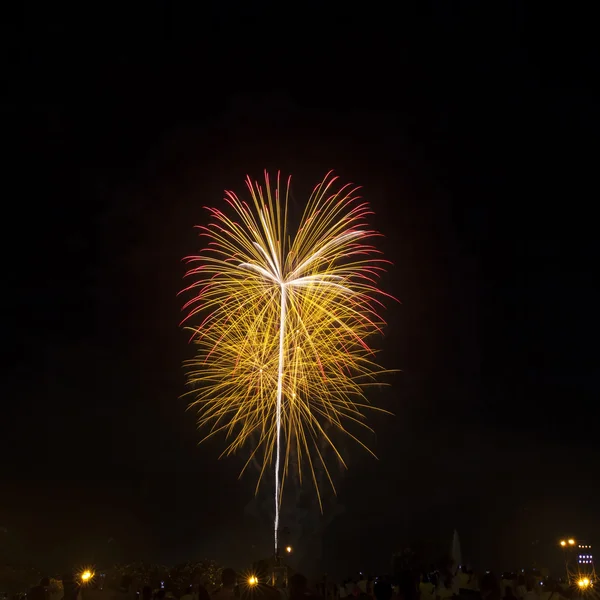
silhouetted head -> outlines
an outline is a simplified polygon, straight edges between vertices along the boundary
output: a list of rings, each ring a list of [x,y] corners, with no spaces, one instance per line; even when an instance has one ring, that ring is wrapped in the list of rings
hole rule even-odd
[[[198,587],[198,600],[210,600],[210,596],[206,588],[203,584],[199,584]]]
[[[300,596],[305,594],[307,587],[307,580],[305,576],[299,573],[295,573],[289,580],[290,594],[296,596]]]
[[[73,600],[77,597],[79,589],[74,577],[73,573],[70,572],[62,576],[63,589],[64,593],[64,600]]]
[[[390,600],[393,594],[392,586],[388,581],[378,580],[374,586],[374,593],[376,600]]]
[[[44,587],[40,585],[32,587],[29,592],[28,596],[27,596],[29,600],[46,600],[46,593]]]
[[[399,597],[403,600],[416,600],[418,596],[418,585],[419,579],[417,571],[406,570],[401,572],[398,578],[397,584]]]
[[[482,578],[480,582],[480,587],[481,591],[486,593],[493,592],[499,590],[499,584],[497,579],[495,575],[491,572],[487,572]]]
[[[236,585],[237,576],[234,570],[230,568],[227,568],[222,571],[221,580],[223,587],[232,588]]]

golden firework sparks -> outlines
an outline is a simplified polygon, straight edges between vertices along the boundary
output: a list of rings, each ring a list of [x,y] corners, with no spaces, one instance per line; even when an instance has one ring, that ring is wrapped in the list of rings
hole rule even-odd
[[[328,432],[331,425],[367,448],[347,427],[353,423],[366,428],[364,409],[372,408],[365,395],[365,387],[373,385],[384,371],[376,362],[370,340],[384,325],[380,314],[382,293],[376,284],[386,262],[372,243],[379,234],[367,226],[370,207],[356,195],[358,188],[348,185],[337,187],[337,178],[329,174],[316,186],[305,208],[299,227],[293,234],[288,229],[288,199],[290,179],[281,187],[279,173],[274,189],[266,172],[264,186],[247,178],[251,201],[247,203],[232,192],[225,192],[229,214],[210,207],[210,225],[198,228],[207,243],[197,256],[187,257],[191,267],[187,274],[194,282],[183,291],[194,295],[184,306],[186,325],[197,319],[199,324],[190,328],[199,352],[188,364],[188,382],[196,399],[190,404],[199,410],[199,427],[209,427],[206,438],[224,431],[228,443],[222,455],[230,455],[245,446],[251,446],[243,472],[254,458],[262,464],[256,490],[268,465],[275,463],[275,546],[276,552],[280,502],[284,483],[293,462],[301,481],[304,466],[312,478],[320,505],[321,497],[314,468],[321,464],[333,488],[322,447],[324,441],[345,466],[345,462]]]

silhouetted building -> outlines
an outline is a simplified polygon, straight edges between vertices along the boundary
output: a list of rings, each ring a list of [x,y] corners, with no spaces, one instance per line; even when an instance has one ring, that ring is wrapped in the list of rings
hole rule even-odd
[[[593,556],[592,549],[592,545],[584,541],[578,542],[578,547],[577,566],[581,571],[589,570],[593,570],[594,566]]]

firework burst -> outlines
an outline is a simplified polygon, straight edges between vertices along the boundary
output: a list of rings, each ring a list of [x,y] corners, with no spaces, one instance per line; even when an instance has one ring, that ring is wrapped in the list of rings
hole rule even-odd
[[[257,489],[266,469],[275,462],[275,546],[276,552],[281,492],[293,463],[301,480],[304,471],[310,475],[321,503],[315,468],[321,465],[333,487],[322,449],[324,440],[342,464],[346,465],[330,434],[332,427],[367,448],[351,431],[353,424],[366,428],[365,412],[370,406],[364,392],[384,371],[377,363],[369,342],[384,324],[379,312],[382,306],[377,281],[385,262],[372,242],[379,235],[366,224],[371,209],[356,195],[358,188],[348,185],[340,186],[330,173],[316,186],[305,208],[299,227],[293,232],[288,230],[289,179],[282,187],[278,174],[274,188],[266,172],[264,186],[247,178],[251,201],[247,202],[226,191],[227,213],[210,207],[210,225],[198,228],[206,243],[199,255],[186,258],[191,267],[186,276],[194,281],[183,291],[194,295],[184,306],[185,320],[199,351],[188,364],[188,379],[194,399],[190,406],[199,409],[199,427],[209,427],[206,438],[222,432],[228,441],[223,456],[249,446],[247,465],[256,458],[261,466]]]

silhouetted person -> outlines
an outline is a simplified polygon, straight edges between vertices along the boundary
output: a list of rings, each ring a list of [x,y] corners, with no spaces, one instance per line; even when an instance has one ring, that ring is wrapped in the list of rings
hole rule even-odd
[[[546,586],[544,587],[548,588],[540,595],[541,600],[561,600],[562,595],[562,591],[559,583],[554,581],[549,580]]]
[[[501,591],[500,586],[496,577],[493,573],[489,572],[482,577],[480,582],[480,586],[481,596],[483,600],[501,600]]]
[[[524,597],[524,600],[538,600],[538,596],[535,590],[534,580],[530,577],[528,577],[526,581],[526,593]]]
[[[213,598],[220,600],[231,600],[235,597],[237,576],[234,570],[230,568],[227,568],[222,571],[221,580],[221,587],[213,594]]]
[[[202,583],[198,584],[198,589],[197,600],[210,600],[210,595],[206,588]]]
[[[392,585],[388,582],[383,580],[379,580],[374,583],[373,592],[376,600],[391,600],[393,593]]]
[[[306,600],[309,596],[307,586],[307,580],[305,576],[299,573],[295,573],[289,580],[289,596],[290,600]]]
[[[35,586],[29,591],[28,598],[31,600],[49,600],[49,593],[48,589],[50,584],[49,578],[44,577],[37,586]]]
[[[504,600],[517,600],[517,598],[514,593],[511,587],[507,585],[505,589],[504,598]]]
[[[517,581],[516,594],[518,598],[524,598],[525,595],[527,591],[526,587],[526,583],[525,576],[521,574],[517,577]]]
[[[130,590],[132,582],[132,578],[128,575],[124,575],[121,579],[119,589],[112,595],[112,600],[131,600],[134,594]]]
[[[77,600],[79,593],[79,586],[75,578],[71,572],[67,574],[63,575],[62,581],[63,583],[63,591],[64,593],[63,600]]]
[[[417,575],[414,571],[405,570],[400,573],[398,579],[398,594],[399,600],[417,600],[419,593],[419,587]],[[386,584],[383,581],[379,584]]]
[[[454,596],[453,587],[452,589],[453,578],[451,573],[442,572],[438,579],[438,584],[436,588],[436,600],[448,600]],[[501,600],[499,599],[493,599],[496,600]]]

